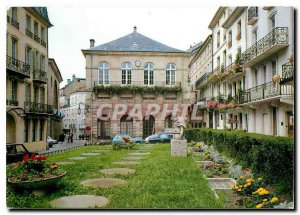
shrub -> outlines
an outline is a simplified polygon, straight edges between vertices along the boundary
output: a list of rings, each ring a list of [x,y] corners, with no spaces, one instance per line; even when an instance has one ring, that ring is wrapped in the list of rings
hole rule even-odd
[[[219,152],[224,153],[246,166],[251,168],[254,172],[266,178],[271,183],[284,183],[291,190],[293,186],[294,150],[294,139],[289,137],[280,137],[246,132],[237,130],[235,131],[218,130],[206,128],[198,128],[196,129],[185,129],[185,136],[188,141],[202,141],[209,145],[209,144],[213,144]]]

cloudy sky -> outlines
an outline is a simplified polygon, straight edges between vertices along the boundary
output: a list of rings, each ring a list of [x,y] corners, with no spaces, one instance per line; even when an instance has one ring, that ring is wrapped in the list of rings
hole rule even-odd
[[[65,85],[67,79],[72,77],[72,73],[79,77],[85,77],[85,59],[80,49],[89,48],[89,39],[94,38],[96,46],[113,40],[126,35],[133,31],[133,26],[137,26],[137,31],[142,34],[169,46],[183,50],[188,49],[190,45],[204,40],[210,33],[208,25],[218,7],[216,6],[205,6],[185,5],[185,7],[178,7],[163,5],[156,7],[144,5],[141,7],[109,7],[103,7],[103,5],[92,5],[84,7],[80,6],[48,7],[48,13],[50,20],[54,26],[49,30],[49,57],[55,59],[62,74],[64,81],[61,85],[61,87]]]

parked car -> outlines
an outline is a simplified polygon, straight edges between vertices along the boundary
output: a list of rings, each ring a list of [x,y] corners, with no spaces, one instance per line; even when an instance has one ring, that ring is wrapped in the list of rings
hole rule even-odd
[[[112,143],[117,143],[121,142],[123,137],[126,137],[132,139],[134,143],[142,143],[143,141],[143,139],[138,137],[131,137],[130,135],[126,134],[118,134],[113,138]]]
[[[26,154],[27,154],[31,156],[31,154],[38,155],[38,153],[29,152],[27,148],[22,144],[11,144],[7,143],[6,146],[6,163],[8,164],[18,162],[23,160],[23,156]]]
[[[146,138],[145,137],[145,142],[148,143],[157,143],[170,142],[173,137],[173,133],[164,132],[160,133],[151,135]]]
[[[58,141],[53,139],[49,136],[47,136],[46,142],[48,147],[51,148],[53,145],[58,143]]]

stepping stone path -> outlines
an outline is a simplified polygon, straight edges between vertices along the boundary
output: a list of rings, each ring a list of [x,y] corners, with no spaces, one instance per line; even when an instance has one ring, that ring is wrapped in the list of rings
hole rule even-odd
[[[75,160],[83,160],[87,158],[85,157],[71,157],[68,159]]]
[[[57,164],[62,165],[68,165],[75,164],[75,162],[57,162]]]
[[[85,153],[81,154],[81,156],[93,156],[101,154],[99,153]]]
[[[133,161],[131,160],[135,161],[138,160],[136,161],[141,160],[144,158],[142,157],[125,157],[121,160],[127,160],[131,161],[129,160]]]
[[[83,181],[80,184],[84,185],[82,186],[93,187],[98,187],[105,188],[115,186],[122,185],[128,183],[124,180],[115,178],[100,178],[96,179],[91,179]]]
[[[129,153],[129,155],[148,155],[151,153],[149,152],[137,152],[133,153]]]
[[[103,149],[104,150],[94,150],[90,152],[92,153],[100,153],[109,152],[111,150],[107,150]]]
[[[59,198],[52,201],[50,203],[52,207],[57,208],[71,209],[78,208],[76,209],[83,208],[98,208],[103,207],[109,203],[109,200],[106,198],[101,196],[87,195],[76,195],[72,196],[68,196]]]
[[[114,162],[111,164],[124,165],[134,165],[141,164],[141,162],[133,161],[122,161],[118,162]]]
[[[103,169],[99,171],[105,174],[112,175],[114,174],[127,175],[135,173],[136,170],[127,168],[112,168],[108,169]]]

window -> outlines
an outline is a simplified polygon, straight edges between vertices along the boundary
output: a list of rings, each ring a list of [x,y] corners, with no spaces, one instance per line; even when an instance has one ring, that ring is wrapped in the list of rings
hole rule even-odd
[[[228,33],[228,43],[230,43],[229,46],[230,46],[229,49],[232,45],[232,32],[231,29]]]
[[[263,66],[263,83],[266,83],[267,81],[267,71],[266,66]]]
[[[40,120],[40,127],[39,136],[40,134],[39,140],[42,141],[43,140],[43,136],[44,124],[44,120]]]
[[[276,68],[277,64],[276,61],[272,61],[272,76],[276,75],[277,73],[277,69]]]
[[[13,58],[17,59],[18,53],[18,40],[16,38],[12,37],[12,58]]]
[[[124,63],[121,65],[122,73],[122,84],[131,84],[131,79],[132,81],[131,75],[131,71],[132,67],[130,63]]]
[[[37,120],[35,119],[33,120],[32,121],[32,125],[33,123],[32,130],[32,142],[35,142],[36,140],[36,134]]]
[[[224,89],[223,95],[225,95],[226,97],[227,93],[227,89],[226,82],[224,82],[223,85],[223,91]]]
[[[38,24],[35,20],[34,22],[34,33],[37,37],[38,35]]]
[[[31,100],[31,86],[28,82],[28,84],[26,84],[25,96],[25,100],[26,102],[30,102]]]
[[[255,71],[254,75],[255,77],[254,76],[255,80],[255,86],[258,86],[258,76],[256,68]]]
[[[39,63],[40,65],[40,63],[38,59],[39,59],[39,53],[37,50],[35,53],[35,57],[34,60],[35,62],[34,67],[35,65],[34,69],[35,67],[34,71],[39,69],[40,67]]]
[[[228,56],[228,62],[230,66],[233,62],[232,61],[232,55]]]
[[[41,55],[40,62],[40,66],[41,70],[45,72],[45,56]]]
[[[28,142],[29,140],[29,120],[25,118],[24,123],[24,142]]]
[[[144,84],[147,85],[153,85],[153,76],[154,78],[153,72],[154,74],[153,68],[153,64],[149,63],[147,63],[146,65],[145,63],[144,70]]]
[[[31,66],[32,62],[32,51],[31,47],[27,46],[26,46],[25,61],[26,64]]]
[[[45,104],[45,89],[44,88],[40,88],[40,102],[41,104]]]
[[[11,100],[16,101],[17,101],[17,81],[15,80],[11,80]]]
[[[101,62],[99,65],[99,69],[98,80],[99,84],[109,84],[109,64],[106,62]]]
[[[166,68],[166,85],[175,85],[175,81],[176,77],[175,79],[176,68],[175,64],[168,64]]]
[[[217,34],[217,48],[219,48],[220,44],[220,31],[218,31]]]
[[[276,14],[275,14],[271,16],[270,19],[270,27],[271,29],[270,30],[274,29],[276,26]]]
[[[253,32],[253,43],[254,45],[257,41],[257,30],[256,28]]]
[[[226,50],[226,48],[223,52],[223,64],[225,68],[227,65],[227,61],[226,63],[227,58],[226,53],[227,55]]]
[[[226,41],[226,31],[224,31],[223,34],[223,41]]]
[[[45,41],[45,28],[43,27],[41,27],[41,40]]]
[[[127,134],[131,136],[133,136],[133,119],[129,117],[127,116],[129,115],[125,115],[121,117],[120,122],[120,133],[123,134]]]
[[[220,95],[220,84],[218,84],[217,87],[217,94]]]
[[[217,57],[217,67],[220,67],[220,57],[221,56]]]
[[[107,120],[106,121],[98,119],[98,139],[108,139],[112,138],[110,136],[110,122],[111,121]],[[103,115],[103,117],[107,117],[107,115]],[[85,122],[84,123],[85,125]]]
[[[34,102],[38,103],[38,99],[39,91],[37,86],[35,86],[34,89]]]
[[[12,19],[16,21],[17,21],[17,8],[16,7],[12,7]]]
[[[237,26],[237,40],[240,40],[241,38],[241,20],[239,20]]]
[[[172,115],[167,115],[169,116],[166,116],[164,123],[164,128],[173,128],[172,117]]]
[[[27,15],[26,16],[26,29],[30,31],[31,31],[31,17]]]

